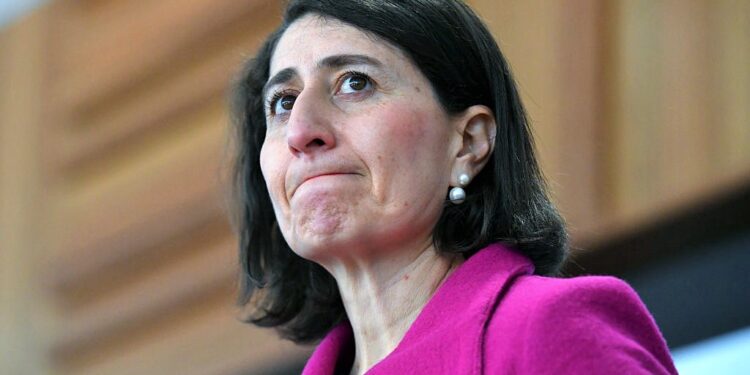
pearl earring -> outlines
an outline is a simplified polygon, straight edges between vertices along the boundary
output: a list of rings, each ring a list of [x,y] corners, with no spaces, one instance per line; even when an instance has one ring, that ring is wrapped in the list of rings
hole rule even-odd
[[[467,186],[470,181],[470,177],[467,174],[463,173],[459,175],[458,180],[460,186],[452,188],[449,193],[449,198],[452,203],[457,204],[463,203],[466,197],[466,193],[463,187]]]

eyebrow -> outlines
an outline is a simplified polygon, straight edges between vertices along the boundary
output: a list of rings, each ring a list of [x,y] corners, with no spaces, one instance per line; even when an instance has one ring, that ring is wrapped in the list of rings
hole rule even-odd
[[[377,59],[366,55],[350,54],[343,54],[341,55],[334,55],[326,57],[318,62],[317,67],[319,69],[325,68],[330,69],[334,69],[352,65],[370,65],[376,67],[381,67],[384,65]],[[296,68],[285,68],[277,73],[267,81],[263,88],[262,93],[263,97],[265,97],[269,88],[273,86],[289,82],[298,74]]]
[[[318,68],[338,68],[350,65],[371,65],[377,67],[381,67],[383,64],[375,58],[366,55],[348,54],[336,55],[329,56],[321,60],[318,64]]]

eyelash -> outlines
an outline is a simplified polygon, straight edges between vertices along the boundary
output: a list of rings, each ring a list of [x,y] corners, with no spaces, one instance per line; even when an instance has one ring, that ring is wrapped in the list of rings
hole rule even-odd
[[[290,89],[283,89],[275,92],[266,102],[266,109],[271,116],[275,115],[275,107],[278,101],[282,98],[288,95],[298,94],[296,90]],[[371,77],[367,74],[359,71],[348,70],[339,77],[336,82],[337,90],[341,90],[340,89],[342,82],[348,78],[357,76],[365,79],[370,85],[374,85],[375,83]]]
[[[298,94],[295,90],[288,89],[284,89],[275,92],[266,102],[266,109],[271,115],[275,115],[275,107],[278,101],[285,96],[289,95]]]
[[[337,81],[337,86],[339,90],[340,90],[342,82],[348,78],[355,77],[361,77],[368,81],[368,83],[373,84],[374,84],[374,82],[369,75],[359,71],[349,70],[345,72],[345,73],[341,75]]]

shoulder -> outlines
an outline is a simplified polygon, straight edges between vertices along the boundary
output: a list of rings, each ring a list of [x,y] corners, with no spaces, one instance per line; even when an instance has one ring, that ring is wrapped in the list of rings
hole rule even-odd
[[[521,277],[508,292],[507,297],[508,302],[519,302],[529,304],[534,314],[540,317],[546,317],[550,314],[555,315],[579,315],[575,312],[585,311],[592,312],[591,310],[600,311],[608,315],[624,313],[626,318],[632,312],[644,313],[651,319],[636,292],[625,282],[615,277],[603,276],[591,276],[571,278],[556,278],[536,276]],[[583,320],[594,316],[582,316]]]
[[[675,373],[666,344],[653,319],[634,290],[625,282],[614,277],[596,276],[565,279],[534,276],[519,277],[500,299],[489,321],[486,334],[486,353],[489,367],[493,366],[492,358],[497,358],[494,351],[512,349],[514,356],[493,365],[506,365],[510,360],[520,373]]]

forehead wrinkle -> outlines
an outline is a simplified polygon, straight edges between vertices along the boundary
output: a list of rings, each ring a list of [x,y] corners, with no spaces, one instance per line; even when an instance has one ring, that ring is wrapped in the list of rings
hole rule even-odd
[[[360,38],[373,44],[372,47],[377,51],[376,56],[385,53],[401,60],[420,73],[407,53],[394,43],[375,34],[339,20],[315,13],[310,13],[293,22],[281,38],[277,47],[283,44],[294,52],[298,47],[310,44],[299,40],[301,36],[305,41],[310,35],[309,30],[299,35],[300,29],[305,29],[310,26],[314,27],[333,28],[338,30],[349,29],[358,32]],[[385,60],[380,60],[367,53],[356,51],[347,52],[343,51],[329,51],[335,54],[321,58],[313,66],[314,70],[336,69],[352,65],[361,65],[370,66],[379,70],[384,73],[388,73],[388,77],[392,79],[403,79],[400,69],[394,69],[393,62],[387,55]],[[263,92],[264,97],[273,85],[286,83],[299,76],[300,72],[293,67],[287,67],[278,73],[264,85]],[[295,73],[283,80],[274,78],[287,69],[292,69]],[[272,62],[277,59],[278,47],[271,57]],[[290,33],[295,34],[294,39],[283,41],[289,38]],[[327,36],[325,40],[331,40]]]

